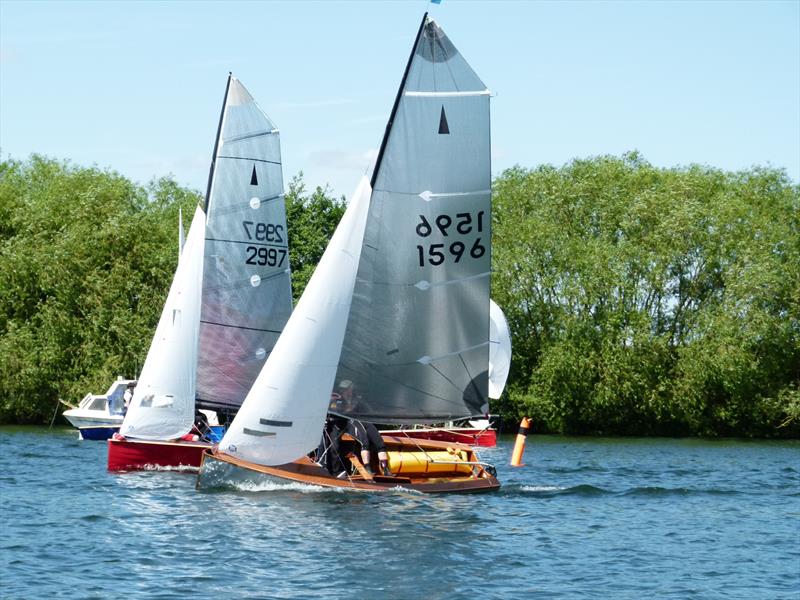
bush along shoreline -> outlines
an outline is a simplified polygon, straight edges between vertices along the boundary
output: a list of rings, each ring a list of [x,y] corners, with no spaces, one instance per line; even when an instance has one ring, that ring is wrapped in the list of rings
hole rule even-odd
[[[800,438],[800,189],[782,170],[757,167],[734,173],[699,165],[656,169],[635,153],[580,159],[563,166],[515,167],[498,175],[493,184],[492,296],[507,315],[513,339],[512,371],[503,397],[490,407],[513,432],[522,415],[531,416],[536,433]],[[0,423],[50,423],[59,397],[75,403],[88,391],[103,392],[117,375],[134,376],[144,359],[177,262],[178,209],[188,221],[202,196],[165,177],[139,186],[116,173],[34,155],[28,159],[0,161]],[[308,193],[300,174],[289,183],[286,199],[294,297],[298,299],[343,212],[345,201],[320,188]]]

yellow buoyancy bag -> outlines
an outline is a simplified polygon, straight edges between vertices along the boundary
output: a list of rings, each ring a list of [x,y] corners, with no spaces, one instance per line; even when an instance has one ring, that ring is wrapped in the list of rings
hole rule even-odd
[[[457,451],[449,447],[447,450],[422,452],[423,451],[388,451],[389,468],[393,474],[415,474],[434,473],[438,474],[447,473],[462,473],[469,474],[473,471],[471,465],[465,463],[468,459],[467,453],[463,450]]]

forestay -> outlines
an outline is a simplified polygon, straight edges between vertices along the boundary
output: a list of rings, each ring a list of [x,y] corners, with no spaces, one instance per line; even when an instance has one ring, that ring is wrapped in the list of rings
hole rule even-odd
[[[306,454],[317,446],[321,437],[340,354],[347,316],[350,306],[369,199],[369,182],[363,178],[316,269],[274,349],[219,446],[223,452],[263,465],[277,465],[286,463]]]
[[[123,436],[149,440],[160,440],[180,437],[190,431],[194,417],[195,379],[198,345],[198,327],[200,311],[200,289],[202,277],[205,215],[199,206],[195,212],[185,244],[152,342],[120,432]]]
[[[242,402],[273,348],[291,312],[292,306],[288,247],[280,149],[279,132],[238,80],[231,76],[223,108],[208,194],[204,273],[200,330],[200,351],[197,378],[197,402],[200,407],[237,409]]]
[[[355,404],[334,409],[341,414],[379,423],[412,423],[446,421],[483,414],[487,411],[491,208],[489,92],[435,21],[424,18],[387,129],[373,176],[373,190],[356,284],[336,384],[352,385]]]
[[[490,299],[490,343],[489,366],[489,398],[494,399],[500,398],[506,383],[509,372],[511,359],[511,337],[506,318],[502,310],[494,301]]]

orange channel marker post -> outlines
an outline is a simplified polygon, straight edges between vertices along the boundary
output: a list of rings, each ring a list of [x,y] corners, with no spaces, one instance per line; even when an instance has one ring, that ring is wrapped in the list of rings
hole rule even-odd
[[[530,428],[530,419],[527,417],[523,417],[519,429],[512,454],[511,462],[510,464],[517,467],[522,466],[521,462],[526,442],[526,438]]]

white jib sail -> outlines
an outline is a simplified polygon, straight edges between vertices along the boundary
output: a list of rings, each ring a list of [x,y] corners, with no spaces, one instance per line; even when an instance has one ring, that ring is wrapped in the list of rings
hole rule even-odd
[[[308,453],[319,444],[334,382],[353,292],[371,192],[368,180],[363,177],[315,271],[272,352],[219,446],[223,452],[263,465],[278,465],[288,463]]]
[[[504,313],[494,301],[490,299],[490,338],[489,361],[489,383],[488,394],[490,398],[495,399],[500,398],[506,383],[509,372],[511,357],[511,336]]]
[[[177,438],[189,432],[194,420],[195,379],[197,358],[203,259],[205,216],[199,206],[195,212],[184,248],[181,254],[171,287],[129,408],[120,430],[121,434],[128,437],[150,440],[164,440]]]

